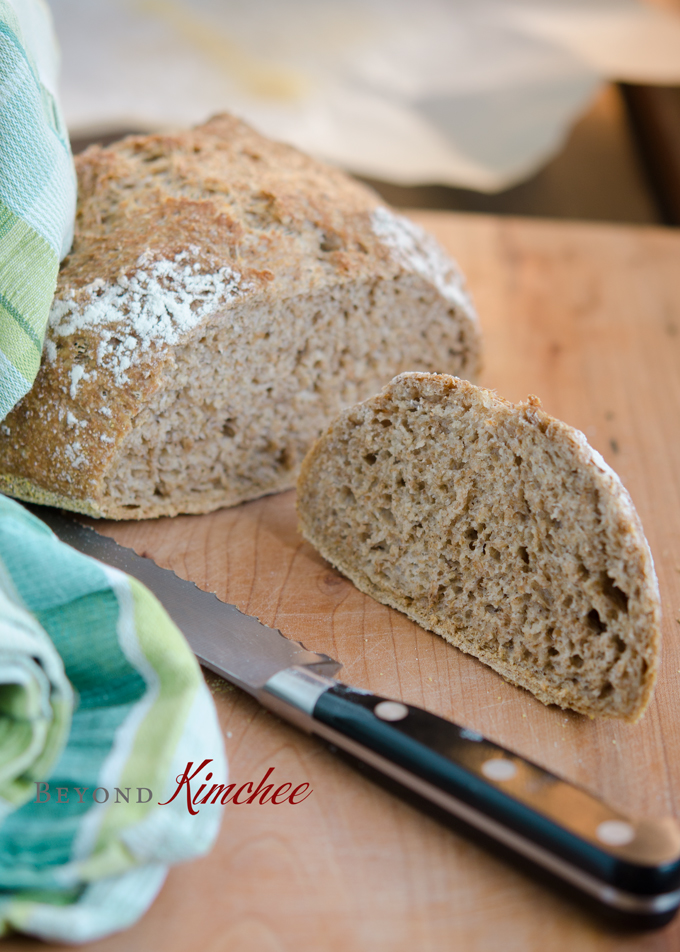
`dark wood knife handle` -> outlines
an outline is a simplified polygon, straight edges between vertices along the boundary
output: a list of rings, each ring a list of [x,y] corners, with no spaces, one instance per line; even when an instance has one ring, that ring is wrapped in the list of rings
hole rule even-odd
[[[582,789],[469,730],[419,708],[336,683],[318,697],[312,713],[316,733],[460,819],[605,904],[629,913],[668,917],[680,904],[680,852],[675,824],[631,820]]]

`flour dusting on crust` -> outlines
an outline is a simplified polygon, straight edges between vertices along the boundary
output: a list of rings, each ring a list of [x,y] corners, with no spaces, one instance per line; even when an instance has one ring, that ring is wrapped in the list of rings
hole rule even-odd
[[[453,261],[445,255],[436,240],[417,225],[407,218],[395,214],[385,207],[377,207],[371,216],[371,225],[374,233],[390,250],[395,260],[404,267],[417,273],[433,284],[446,299],[469,314],[474,314],[471,298],[465,289],[463,276]]]
[[[48,360],[54,361],[57,355],[56,338],[69,336],[84,330],[97,329],[100,340],[97,350],[97,364],[112,372],[117,386],[128,381],[127,371],[133,362],[135,351],[147,351],[152,345],[175,344],[187,333],[220,307],[229,304],[254,287],[240,273],[226,266],[212,273],[201,273],[201,266],[194,260],[201,250],[193,246],[172,259],[162,258],[154,260],[152,253],[146,252],[137,260],[138,270],[131,276],[120,274],[114,284],[97,279],[84,289],[88,297],[87,301],[77,300],[73,291],[66,297],[56,300],[51,310],[45,352]],[[79,367],[74,367],[71,379],[72,397],[83,374]]]

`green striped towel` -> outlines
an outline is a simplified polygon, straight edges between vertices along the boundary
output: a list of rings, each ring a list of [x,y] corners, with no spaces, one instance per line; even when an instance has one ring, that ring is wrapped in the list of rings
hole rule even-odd
[[[42,0],[0,0],[0,420],[31,387],[39,368],[44,334],[55,287],[60,259],[67,253],[72,242],[76,195],[76,183],[68,136],[56,100],[57,53],[49,11]]]
[[[0,495],[0,934],[15,929],[54,941],[83,942],[129,926],[147,909],[162,885],[169,864],[203,854],[214,844],[222,809],[207,803],[191,816],[184,796],[169,801],[187,764],[211,758],[214,777],[226,783],[227,769],[216,712],[196,661],[184,639],[154,597],[136,581],[63,545],[42,522],[14,501]]]

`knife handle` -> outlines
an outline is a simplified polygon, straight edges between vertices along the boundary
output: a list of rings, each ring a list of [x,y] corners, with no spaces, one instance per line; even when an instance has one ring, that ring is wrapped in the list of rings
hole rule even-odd
[[[680,829],[674,820],[632,820],[582,789],[486,739],[477,732],[455,724],[422,709],[341,684],[307,669],[297,668],[277,673],[265,686],[261,700],[281,714],[409,790],[467,824],[601,904],[626,915],[638,925],[657,926],[670,920],[680,904]],[[294,707],[296,712],[286,714],[285,707]]]

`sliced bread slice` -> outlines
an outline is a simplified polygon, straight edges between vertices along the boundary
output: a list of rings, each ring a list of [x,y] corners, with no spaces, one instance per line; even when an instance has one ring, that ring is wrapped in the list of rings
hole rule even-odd
[[[650,699],[659,659],[660,602],[651,554],[635,509],[620,480],[580,432],[544,413],[536,397],[518,406],[463,380],[443,374],[403,373],[373,397],[343,412],[307,454],[298,483],[298,509],[302,534],[362,591],[407,614],[410,618],[491,666],[508,680],[533,692],[539,700],[590,715],[638,719]]]

